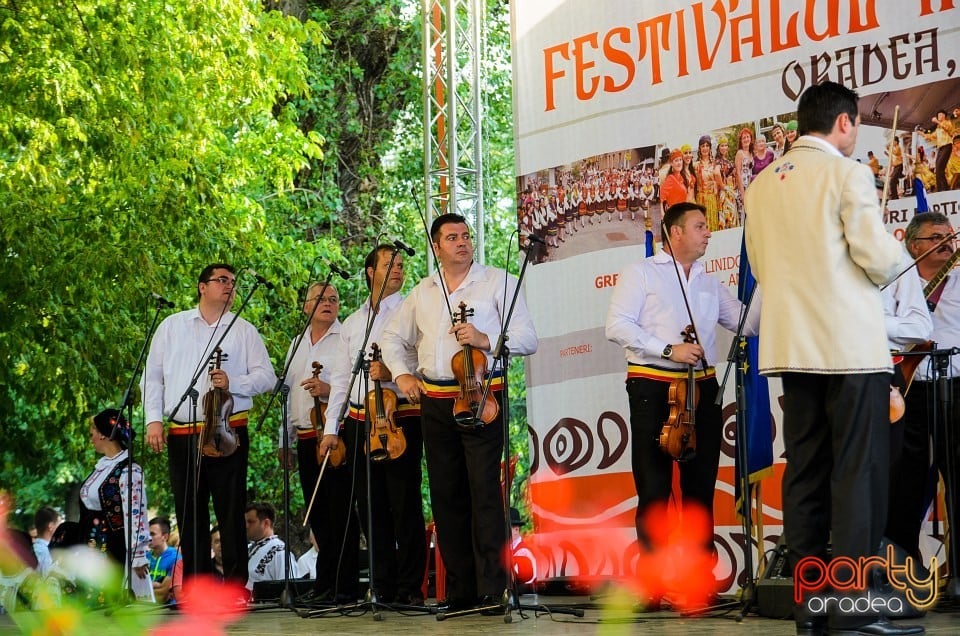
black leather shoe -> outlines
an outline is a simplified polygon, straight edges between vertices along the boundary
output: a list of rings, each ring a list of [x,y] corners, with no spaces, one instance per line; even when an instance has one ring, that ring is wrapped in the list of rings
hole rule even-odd
[[[632,606],[631,611],[634,613],[646,613],[659,612],[661,609],[661,598],[641,598]]]
[[[418,594],[408,594],[402,593],[397,595],[394,600],[394,604],[413,606],[421,607],[424,606],[424,598]]]
[[[436,611],[446,613],[460,611],[473,608],[475,606],[473,601],[452,597],[447,599],[439,601],[435,607]]]
[[[505,607],[502,603],[502,597],[499,595],[484,595],[477,601],[477,607],[483,608],[480,613],[485,616],[494,616],[503,614]]]
[[[796,622],[796,632],[797,636],[824,636],[827,632],[826,624],[823,618],[800,621]]]
[[[921,634],[925,632],[925,628],[918,625],[895,625],[887,619],[882,618],[872,623],[858,627],[838,629],[830,629],[829,634],[833,636],[903,636],[914,634]]]

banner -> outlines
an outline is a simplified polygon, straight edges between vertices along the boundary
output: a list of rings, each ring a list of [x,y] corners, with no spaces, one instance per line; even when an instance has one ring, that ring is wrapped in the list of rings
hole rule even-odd
[[[539,351],[527,361],[527,391],[531,462],[530,490],[539,576],[546,579],[631,577],[636,563],[635,494],[630,461],[630,432],[624,351],[604,338],[605,313],[618,273],[626,264],[644,257],[650,237],[659,251],[661,205],[686,187],[706,209],[712,237],[703,262],[708,272],[737,292],[743,217],[742,194],[752,178],[796,139],[796,100],[806,87],[829,78],[859,92],[861,125],[854,158],[875,168],[879,193],[885,178],[892,180],[888,225],[898,238],[916,209],[919,184],[923,185],[929,210],[957,215],[957,182],[949,183],[946,157],[951,145],[936,122],[940,108],[952,122],[960,113],[960,80],[955,56],[960,49],[960,8],[947,1],[877,2],[873,0],[715,0],[707,3],[676,0],[529,0],[512,2],[512,16],[518,225],[523,234],[536,234],[545,240],[528,271],[525,291],[540,337]],[[713,572],[725,590],[743,585],[743,536],[734,508],[735,409],[733,380],[725,392],[723,446],[715,500],[715,536],[721,559]],[[772,549],[781,532],[780,480],[783,469],[779,383],[770,382],[773,474],[764,481],[764,549]],[[894,107],[900,106],[895,151],[888,153]],[[725,359],[732,333],[718,332],[718,356]],[[718,378],[726,365],[718,359]]]

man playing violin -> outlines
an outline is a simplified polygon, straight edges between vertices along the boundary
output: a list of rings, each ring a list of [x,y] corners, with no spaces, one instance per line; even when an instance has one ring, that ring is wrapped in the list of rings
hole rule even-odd
[[[234,302],[236,278],[232,266],[225,264],[210,264],[201,271],[197,286],[199,302],[197,308],[173,314],[160,323],[151,344],[143,376],[144,406],[147,424],[145,442],[156,453],[167,445],[171,485],[180,532],[185,575],[210,572],[210,525],[209,502],[211,498],[221,532],[224,573],[226,578],[243,583],[247,576],[247,551],[244,512],[249,446],[246,417],[254,395],[271,390],[276,383],[276,377],[265,346],[256,328],[242,318],[238,318],[220,346],[224,354],[221,367],[200,375],[195,389],[202,397],[212,388],[231,391],[234,408],[228,422],[238,441],[237,450],[226,457],[201,457],[199,469],[195,474],[196,441],[205,421],[195,421],[191,400],[181,401],[196,370],[208,363],[214,346],[235,316],[229,311]],[[204,413],[198,403],[198,420]],[[163,419],[169,421],[166,432]]]
[[[806,89],[798,101],[799,137],[786,154],[762,171],[745,192],[745,244],[756,277],[765,292],[760,334],[759,367],[762,374],[781,377],[783,389],[783,433],[787,462],[783,479],[784,535],[792,564],[805,557],[828,560],[828,545],[832,540],[833,556],[856,560],[878,554],[887,514],[890,433],[889,400],[892,367],[879,285],[889,282],[899,271],[903,247],[884,227],[871,169],[849,158],[855,149],[859,124],[857,93],[837,83],[826,81]],[[895,626],[873,612],[845,612],[831,606],[831,616],[814,615],[804,598],[794,609],[798,634],[846,633],[853,634],[896,634],[921,632],[923,628]],[[851,574],[839,560],[835,580],[846,580]]]
[[[421,589],[427,558],[421,488],[423,447],[418,406],[399,396],[394,420],[406,439],[406,449],[399,457],[370,462],[372,529],[368,528],[367,477],[365,462],[365,397],[373,388],[373,382],[380,381],[382,391],[398,391],[389,369],[381,360],[369,363],[369,387],[359,375],[349,396],[351,373],[370,320],[372,324],[365,354],[370,355],[373,345],[381,342],[384,327],[399,309],[404,298],[399,293],[404,281],[404,263],[402,254],[392,245],[379,245],[367,255],[364,265],[366,282],[371,294],[364,304],[343,322],[332,369],[330,397],[321,452],[346,441],[349,466],[355,477],[354,493],[360,519],[365,535],[373,548],[373,587],[382,601],[422,606],[424,594]],[[350,403],[341,437],[337,435],[339,416],[348,397]],[[410,349],[408,356],[415,366],[415,352]]]
[[[311,318],[295,351],[296,337],[292,340],[286,356],[290,363],[288,375],[289,405],[288,450],[294,448],[304,502],[309,503],[316,487],[316,494],[308,521],[318,545],[315,589],[305,600],[319,602],[353,602],[359,597],[359,529],[351,495],[351,472],[345,468],[334,468],[328,465],[318,485],[323,452],[317,453],[324,423],[321,413],[311,414],[318,404],[323,409],[331,393],[330,378],[342,327],[338,319],[340,300],[337,288],[319,283],[309,285],[302,311]],[[293,453],[283,456],[283,440],[281,436],[279,449],[282,467],[292,469],[294,465]],[[323,368],[314,367],[315,362]]]
[[[664,251],[630,265],[620,273],[610,301],[605,326],[607,338],[624,348],[628,368],[626,386],[630,407],[632,471],[637,492],[636,529],[640,546],[648,550],[653,547],[643,522],[651,506],[667,503],[671,495],[673,459],[659,447],[658,439],[671,410],[667,398],[673,381],[688,377],[688,367],[693,364],[700,397],[695,408],[696,453],[679,462],[680,482],[684,504],[698,504],[708,516],[713,529],[713,503],[722,437],[721,407],[715,404],[718,386],[713,365],[717,362],[716,325],[736,332],[743,306],[716,278],[708,274],[699,259],[705,254],[711,234],[702,205],[682,201],[670,207],[663,218]],[[759,303],[755,300],[745,335],[755,335]],[[652,594],[642,600],[640,609],[657,611],[661,599]],[[684,342],[684,330],[692,321],[700,342]],[[706,549],[715,552],[711,534]]]
[[[932,360],[924,359],[917,368],[912,386],[905,399],[906,406],[902,455],[891,482],[890,510],[895,511],[887,520],[887,537],[905,549],[908,555],[921,560],[919,537],[928,503],[927,493],[932,491],[936,483],[929,483],[931,458],[935,462],[947,485],[946,502],[954,520],[960,512],[956,478],[951,478],[948,469],[952,468],[955,475],[960,457],[960,438],[954,428],[960,414],[960,356],[952,355],[949,360],[949,367],[942,372],[954,396],[948,421],[938,418],[936,431],[932,428],[933,410],[942,408],[934,401]],[[940,244],[938,248],[917,263],[917,273],[924,288],[934,283],[926,299],[933,323],[932,339],[939,350],[960,346],[960,277],[949,273],[957,259],[951,224],[945,214],[928,212],[914,215],[905,231],[904,241],[912,257],[916,258]],[[957,556],[960,542],[956,532],[951,532],[950,553]],[[930,456],[931,436],[933,440],[934,458]]]
[[[467,347],[482,353],[489,368],[492,364],[491,349],[497,341],[517,280],[500,269],[474,263],[471,232],[462,215],[444,213],[433,221],[430,238],[441,271],[420,281],[385,328],[382,338],[383,360],[394,376],[400,394],[421,407],[421,420],[434,517],[441,551],[447,571],[447,605],[450,610],[468,609],[476,604],[494,605],[500,602],[507,583],[503,558],[506,542],[504,505],[500,491],[500,466],[503,450],[502,411],[485,424],[476,422],[467,429],[454,418],[453,407],[464,378],[456,378],[451,360]],[[523,297],[519,295],[508,334],[510,352],[524,356],[536,352],[537,335]],[[453,325],[453,311],[463,301],[473,312],[470,321]],[[495,378],[491,393],[499,401],[502,377]],[[407,351],[416,349],[416,364],[408,362]]]

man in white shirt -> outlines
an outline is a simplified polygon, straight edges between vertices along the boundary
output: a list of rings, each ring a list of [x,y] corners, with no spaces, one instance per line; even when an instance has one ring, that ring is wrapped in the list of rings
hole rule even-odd
[[[407,448],[397,457],[383,457],[370,463],[370,508],[372,528],[368,527],[367,473],[365,464],[366,430],[365,395],[374,389],[373,382],[380,381],[382,391],[397,391],[391,371],[382,361],[370,361],[369,386],[365,386],[360,374],[349,397],[349,408],[342,433],[355,477],[354,491],[360,520],[366,537],[373,548],[373,587],[381,601],[410,605],[422,605],[424,595],[421,589],[427,558],[421,488],[423,447],[419,406],[410,403],[405,396],[397,395],[395,423],[400,432],[377,439],[377,450],[389,454],[389,445],[402,434]],[[404,259],[394,245],[379,245],[368,254],[364,262],[365,279],[371,295],[361,307],[344,321],[331,378],[330,400],[322,451],[337,442],[337,421],[346,400],[353,367],[362,346],[368,324],[371,330],[364,354],[371,357],[375,346],[381,342],[384,327],[399,310],[403,299],[399,292],[404,280]],[[416,365],[416,352],[410,347],[407,356],[407,364]],[[377,414],[373,411],[370,415],[372,428]]]
[[[447,570],[447,609],[464,610],[478,603],[485,606],[499,603],[507,581],[502,555],[508,540],[504,526],[504,504],[500,492],[500,466],[503,449],[502,410],[483,424],[474,416],[456,419],[453,412],[454,402],[460,392],[451,359],[466,346],[483,354],[489,370],[493,362],[491,351],[499,338],[509,302],[519,282],[502,270],[474,263],[471,233],[462,215],[446,214],[436,217],[431,228],[432,245],[441,271],[420,281],[385,328],[382,338],[383,360],[398,386],[398,395],[421,407],[421,420],[433,510],[441,550]],[[510,351],[520,356],[534,353],[539,342],[522,294],[518,298],[508,335]],[[469,321],[455,321],[458,306],[474,311]],[[495,377],[489,395],[501,398],[502,377]],[[406,354],[411,347],[417,348],[417,366],[411,365]]]
[[[714,367],[719,359],[716,344],[716,324],[736,332],[743,306],[716,278],[708,274],[699,259],[704,255],[711,235],[703,206],[688,201],[672,205],[663,218],[664,251],[630,265],[621,272],[610,302],[605,325],[607,338],[623,347],[627,363],[626,388],[630,406],[632,468],[637,492],[636,527],[639,544],[648,551],[655,548],[644,522],[653,506],[665,506],[671,495],[674,459],[678,462],[684,505],[697,504],[707,516],[711,530],[705,548],[713,554],[713,502],[722,438],[722,413],[715,400],[719,388]],[[700,397],[695,413],[695,442],[677,457],[672,457],[656,443],[671,410],[667,396],[673,380],[686,377],[692,364]],[[651,593],[641,599],[642,609],[657,611],[661,599]],[[743,335],[755,335],[759,302],[754,300],[751,315],[755,320],[748,324]],[[688,342],[681,336],[693,319],[699,342]],[[682,274],[692,318],[688,315],[679,278]],[[701,602],[690,598],[691,605]]]
[[[292,447],[295,441],[295,454],[304,501],[313,503],[308,521],[319,547],[315,568],[315,588],[301,600],[313,602],[353,602],[359,597],[359,527],[352,496],[352,471],[346,466],[335,468],[329,464],[318,484],[322,460],[327,451],[318,449],[331,388],[330,381],[342,327],[337,317],[340,309],[339,293],[335,287],[314,282],[308,289],[302,311],[312,316],[297,349],[293,349],[296,339],[292,341],[287,356],[290,361],[288,380],[290,386],[288,444]],[[311,412],[318,403],[321,412],[316,414],[316,428],[311,418]],[[293,466],[292,455],[283,462],[288,468]],[[314,367],[315,362],[323,368]]]
[[[159,325],[150,347],[143,378],[143,388],[147,446],[157,453],[168,445],[168,465],[180,532],[185,574],[210,573],[210,525],[209,502],[211,498],[220,529],[225,578],[244,582],[248,572],[243,510],[249,451],[247,423],[253,396],[270,390],[276,385],[276,377],[265,346],[255,326],[238,317],[220,346],[223,355],[220,368],[201,374],[194,388],[199,396],[195,412],[190,399],[182,400],[197,370],[206,367],[214,354],[213,348],[235,317],[230,311],[235,299],[236,276],[231,265],[219,263],[206,266],[198,277],[198,307],[169,316]],[[202,456],[196,468],[196,441],[204,425],[202,398],[213,388],[229,391],[233,399],[233,412],[228,426],[237,440],[236,452],[219,457]]]
[[[248,572],[246,588],[252,592],[257,581],[283,581],[288,573],[291,580],[299,577],[296,563],[283,542],[274,532],[275,509],[269,502],[248,504],[245,511],[246,536],[249,542],[248,551]],[[284,571],[289,565],[289,573]]]
[[[891,514],[887,523],[887,537],[902,547],[911,556],[920,560],[919,539],[927,503],[927,495],[936,485],[927,483],[932,459],[945,479],[948,511],[956,520],[960,505],[957,484],[949,469],[955,474],[960,456],[960,446],[955,426],[960,414],[960,356],[952,355],[947,368],[942,370],[945,382],[937,387],[943,399],[942,389],[945,385],[954,394],[949,421],[937,416],[937,428],[933,428],[934,412],[941,413],[941,405],[934,402],[933,361],[925,360],[919,364],[910,390],[907,394],[902,456],[897,473],[891,482],[890,505]],[[916,258],[939,243],[943,245],[916,264],[920,286],[935,282],[927,299],[927,308],[932,318],[933,331],[931,337],[939,350],[960,346],[960,275],[950,273],[956,260],[956,244],[954,240],[944,240],[954,232],[947,216],[934,211],[915,215],[906,228],[904,241],[912,257]],[[956,555],[960,545],[960,539],[952,532],[948,554]],[[931,437],[933,441],[934,454],[931,458]]]

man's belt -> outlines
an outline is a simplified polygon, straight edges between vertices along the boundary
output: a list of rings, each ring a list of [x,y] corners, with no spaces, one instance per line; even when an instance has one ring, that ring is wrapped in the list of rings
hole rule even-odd
[[[443,399],[454,399],[460,395],[460,388],[456,379],[446,380],[434,380],[427,378],[423,378],[422,383],[425,390],[425,395],[432,398]],[[504,382],[502,372],[498,371],[493,377],[490,388],[491,392],[495,392],[502,391]]]
[[[168,434],[173,435],[184,435],[199,434],[205,426],[205,422],[178,422],[170,419],[169,423]],[[243,411],[231,414],[229,421],[230,427],[235,429],[248,427],[248,411]]]
[[[627,375],[627,379],[645,379],[668,382],[681,378],[687,377],[689,372],[685,369],[670,369],[658,367],[650,365],[643,365],[628,363]],[[715,367],[708,367],[705,374],[701,369],[695,369],[695,379],[698,381],[715,377]]]

